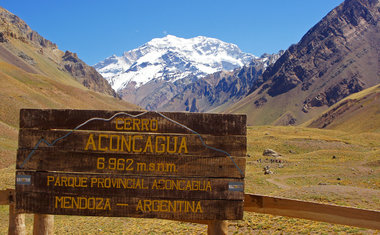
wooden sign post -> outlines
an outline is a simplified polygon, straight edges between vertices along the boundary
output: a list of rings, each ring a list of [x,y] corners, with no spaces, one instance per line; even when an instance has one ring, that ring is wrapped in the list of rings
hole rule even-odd
[[[243,213],[245,160],[246,152],[246,115],[183,113],[129,112],[77,110],[43,110],[23,109],[20,113],[19,147],[17,155],[16,190],[16,208],[25,213],[131,217],[194,220],[232,220],[242,219]]]

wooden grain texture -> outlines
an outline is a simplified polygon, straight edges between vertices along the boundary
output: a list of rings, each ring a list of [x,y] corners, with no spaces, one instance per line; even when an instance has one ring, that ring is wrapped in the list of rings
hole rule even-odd
[[[243,187],[244,181],[241,179],[217,178],[200,178],[164,177],[131,176],[108,174],[86,174],[64,173],[27,171],[23,172],[17,171],[16,179],[20,177],[27,176],[31,178],[30,184],[16,184],[17,193],[22,192],[44,192],[67,193],[73,195],[90,195],[96,197],[106,197],[114,195],[121,197],[157,198],[178,199],[207,199],[230,200],[244,200],[244,194]],[[241,184],[241,190],[236,190],[229,185]]]
[[[11,203],[9,206],[9,212],[8,231],[8,235],[25,235],[26,233],[25,218],[25,214],[21,213],[17,210],[16,209],[16,205],[15,203]]]
[[[54,235],[54,215],[42,214],[36,214],[34,215],[33,228],[33,235]]]
[[[17,167],[16,184],[18,209],[40,214],[56,214],[110,216],[127,216],[155,218],[209,220],[241,219],[243,209],[246,144],[246,115],[190,113],[166,113],[131,111],[126,112],[94,110],[40,110],[22,109],[20,113],[19,147],[17,157]]]
[[[304,201],[259,195],[251,194],[245,194],[244,207],[244,211],[292,217],[317,221],[347,225],[380,230],[380,211],[352,208],[334,205],[330,205]],[[186,218],[178,219],[170,216],[166,216],[162,219],[166,219],[203,224],[209,224],[211,220]],[[5,190],[0,190],[0,195],[5,195],[16,191],[12,189],[8,189],[6,194],[4,194]],[[33,198],[31,195],[28,199]]]
[[[102,153],[75,152],[40,150],[35,151],[25,165],[24,162],[32,150],[18,150],[16,168],[20,170],[52,171],[81,172],[106,173],[132,175],[156,175],[202,177],[208,177],[243,178],[243,176],[230,158],[226,156],[219,157],[205,156],[178,156],[142,155],[132,154]],[[246,157],[232,157],[235,162],[242,171],[245,172]]]
[[[0,205],[8,205],[13,202],[15,201],[15,191],[12,189],[8,189],[4,190],[0,190]]]
[[[48,146],[45,142],[41,142],[38,147],[39,150],[48,148],[52,150],[78,151],[97,152],[121,153],[136,154],[150,154],[171,155],[191,155],[214,156],[227,156],[222,152],[210,148],[215,148],[226,152],[232,156],[246,156],[246,136],[226,136],[222,138],[217,136],[205,135],[201,138],[197,135],[152,134],[141,133],[137,134],[125,133],[101,132],[76,131],[72,132],[68,131],[55,131],[24,129],[19,130],[19,149],[30,149],[35,148],[37,144],[43,139],[50,143],[60,139],[52,146]],[[186,149],[181,146],[182,141],[186,141]],[[131,141],[129,149],[125,146]],[[202,139],[204,142],[207,146],[202,143]],[[151,144],[148,144],[150,138]]]
[[[380,211],[367,210],[347,207],[310,202],[288,199],[257,195],[249,194],[245,194],[244,207],[244,211],[254,212],[275,215],[287,216],[292,217],[312,220],[360,227],[375,229],[380,229]]]
[[[103,206],[105,201],[109,200],[110,206],[105,209],[92,209],[92,204],[83,207],[79,204],[72,207],[72,200],[75,196],[69,194],[43,193],[32,192],[32,193],[21,192],[17,194],[17,208],[26,213],[77,215],[84,216],[99,216],[122,217],[152,218],[173,219],[198,220],[231,220],[242,219],[243,213],[243,201],[226,200],[188,200],[184,199],[178,200],[156,199],[152,200],[146,198],[122,197],[112,196],[103,199],[103,204],[98,207],[96,200],[96,207],[100,208]],[[90,201],[91,197],[83,195],[77,200],[82,200],[82,205],[85,205],[85,200]]]
[[[149,112],[141,116],[134,118],[135,119],[158,120],[158,130],[146,130],[146,128],[137,128],[137,124],[133,131],[140,132],[175,133],[182,133],[189,134],[192,133],[176,123],[177,122],[201,134],[211,134],[220,136],[231,135],[246,135],[246,115],[226,114],[193,113],[169,112],[161,112],[167,119],[155,112]],[[115,111],[93,110],[57,110],[21,109],[20,114],[20,128],[58,129],[73,129],[79,125],[93,118],[99,118],[108,119],[118,113],[125,112],[132,115],[137,115],[144,112],[138,111]],[[116,131],[115,122],[116,118],[131,118],[126,115],[121,115],[110,121],[95,120],[88,123],[79,129],[84,130],[111,130]],[[174,122],[170,121],[169,119],[173,120]]]
[[[208,229],[207,234],[210,235],[227,235],[228,233],[228,221],[226,220],[216,220],[208,223]]]

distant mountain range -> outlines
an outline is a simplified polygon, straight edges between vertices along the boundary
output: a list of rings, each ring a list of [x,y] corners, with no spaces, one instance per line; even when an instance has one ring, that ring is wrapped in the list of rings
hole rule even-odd
[[[126,52],[120,57],[114,55],[98,63],[94,66],[109,82],[121,97],[145,108],[151,110],[208,111],[211,107],[220,105],[220,102],[215,103],[215,97],[209,97],[205,94],[206,98],[211,100],[211,102],[206,103],[196,94],[205,89],[209,91],[215,88],[211,83],[218,83],[216,77],[218,75],[200,80],[206,76],[221,71],[226,72],[230,71],[232,77],[234,69],[240,69],[246,65],[252,64],[264,68],[274,61],[275,56],[266,55],[259,58],[253,55],[241,51],[236,45],[224,42],[220,40],[201,36],[188,39],[181,38],[170,35],[165,36],[167,37],[154,39],[136,49]],[[181,98],[184,92],[187,94],[185,99]],[[197,106],[197,101],[203,103]],[[188,92],[190,86],[192,91]]]
[[[250,125],[297,125],[316,117],[333,105],[348,96],[380,83],[380,52],[379,0],[347,0],[333,10],[303,36],[300,42],[277,54],[258,57],[243,52],[235,45],[205,37],[185,39],[169,35],[163,38],[157,38],[136,49],[126,52],[121,57],[112,56],[95,65],[96,70],[103,75],[122,98],[149,110],[172,111],[246,113]]]
[[[0,119],[11,125],[17,125],[12,118],[20,107],[117,107],[138,107],[116,99],[120,97],[149,110],[203,112],[247,113],[249,125],[296,125],[314,120],[313,127],[346,126],[329,115],[336,116],[348,110],[342,100],[356,93],[380,84],[380,0],[346,0],[307,32],[297,44],[292,45],[285,51],[270,55],[266,54],[260,57],[242,52],[236,45],[223,42],[217,39],[202,37],[185,39],[169,35],[163,38],[154,39],[138,48],[124,53],[122,57],[112,56],[95,65],[96,70],[82,62],[75,53],[68,51],[64,52],[59,50],[57,45],[42,37],[19,18],[0,7],[0,78],[4,81],[1,88],[4,94],[0,99],[6,111],[0,113]],[[376,109],[370,108],[359,109],[369,103],[375,108],[378,89],[373,89],[370,95],[356,103],[355,112],[359,115],[369,110],[377,117]],[[360,120],[347,115],[343,115],[349,120]],[[115,101],[111,101],[107,96],[116,97]],[[342,108],[334,110],[335,104]]]
[[[194,38],[186,39],[170,35],[160,38],[156,38],[137,48],[126,52],[120,57],[114,55],[98,63],[94,66],[109,82],[117,92],[132,84],[137,88],[151,81],[158,81],[162,80],[172,82],[191,76],[202,76],[223,70],[233,70],[251,62],[256,57],[250,54],[242,52],[236,45],[223,42],[217,39],[199,36]]]
[[[318,115],[347,96],[380,83],[379,44],[379,0],[347,0],[332,11],[304,35],[300,42],[277,54],[258,57],[243,52],[235,45],[226,43],[216,39],[201,37],[185,39],[169,35],[163,38],[157,38],[136,49],[126,52],[121,57],[112,56],[95,65],[96,70],[103,75],[122,98],[149,110],[204,112],[247,112],[249,124],[293,125],[302,123]]]

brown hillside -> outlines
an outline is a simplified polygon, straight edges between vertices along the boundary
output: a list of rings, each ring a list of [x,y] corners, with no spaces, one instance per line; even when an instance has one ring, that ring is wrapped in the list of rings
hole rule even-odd
[[[60,75],[56,73],[56,69],[63,71],[79,82],[83,85],[92,90],[96,91],[116,97],[115,92],[108,83],[94,68],[84,63],[76,54],[68,51],[64,52],[58,49],[56,44],[44,38],[30,28],[25,22],[15,15],[0,7],[0,60],[16,66],[28,72],[55,77]]]
[[[380,132],[380,85],[370,88],[356,94],[352,95],[337,103],[309,124],[308,127],[332,129],[341,130],[351,132]]]
[[[92,68],[79,59],[75,53],[59,51],[55,44],[45,39],[27,25],[24,21],[0,7],[0,104],[0,168],[13,164],[15,160],[17,145],[19,110],[23,108],[65,108],[88,109],[139,110],[139,107],[115,98],[115,93],[105,79]]]
[[[0,168],[7,166],[15,162],[16,155],[19,112],[20,108],[66,108],[89,109],[135,110],[139,110],[140,108],[124,101],[115,98],[111,96],[92,91],[82,86],[71,78],[66,81],[62,81],[64,77],[55,79],[40,74],[28,73],[21,69],[13,65],[4,62],[0,62],[0,91],[1,89],[0,101]]]
[[[290,47],[277,61],[274,65],[267,68],[263,75],[260,87],[252,90],[250,95],[228,109],[227,112],[242,112],[248,114],[248,121],[250,125],[271,124],[300,124],[320,114],[334,104],[352,94],[380,83],[380,66],[379,62],[380,50],[380,21],[380,4],[378,0],[347,0],[332,11],[316,25],[306,33],[299,43]]]

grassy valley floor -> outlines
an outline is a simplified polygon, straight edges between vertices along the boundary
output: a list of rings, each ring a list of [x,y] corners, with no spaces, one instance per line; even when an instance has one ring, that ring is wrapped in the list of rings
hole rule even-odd
[[[368,209],[380,210],[380,133],[369,133],[353,134],[348,132],[297,127],[284,127],[262,126],[248,128],[248,151],[245,192],[250,193],[275,196]],[[153,219],[90,217],[64,216],[55,216],[55,228],[56,234],[207,234],[207,226],[195,224]],[[246,212],[242,221],[229,221],[229,234],[298,234],[344,234],[348,233],[363,234],[380,234],[380,231],[291,218],[252,213]],[[0,189],[14,188],[14,164],[0,170]],[[0,234],[7,234],[8,218],[8,206],[0,206]],[[283,156],[277,158],[262,156],[263,150],[268,148],[273,149]],[[28,233],[32,234],[32,215],[27,215],[26,220]],[[10,154],[15,154],[16,141],[8,143]],[[264,175],[263,169],[267,165],[274,174]]]

